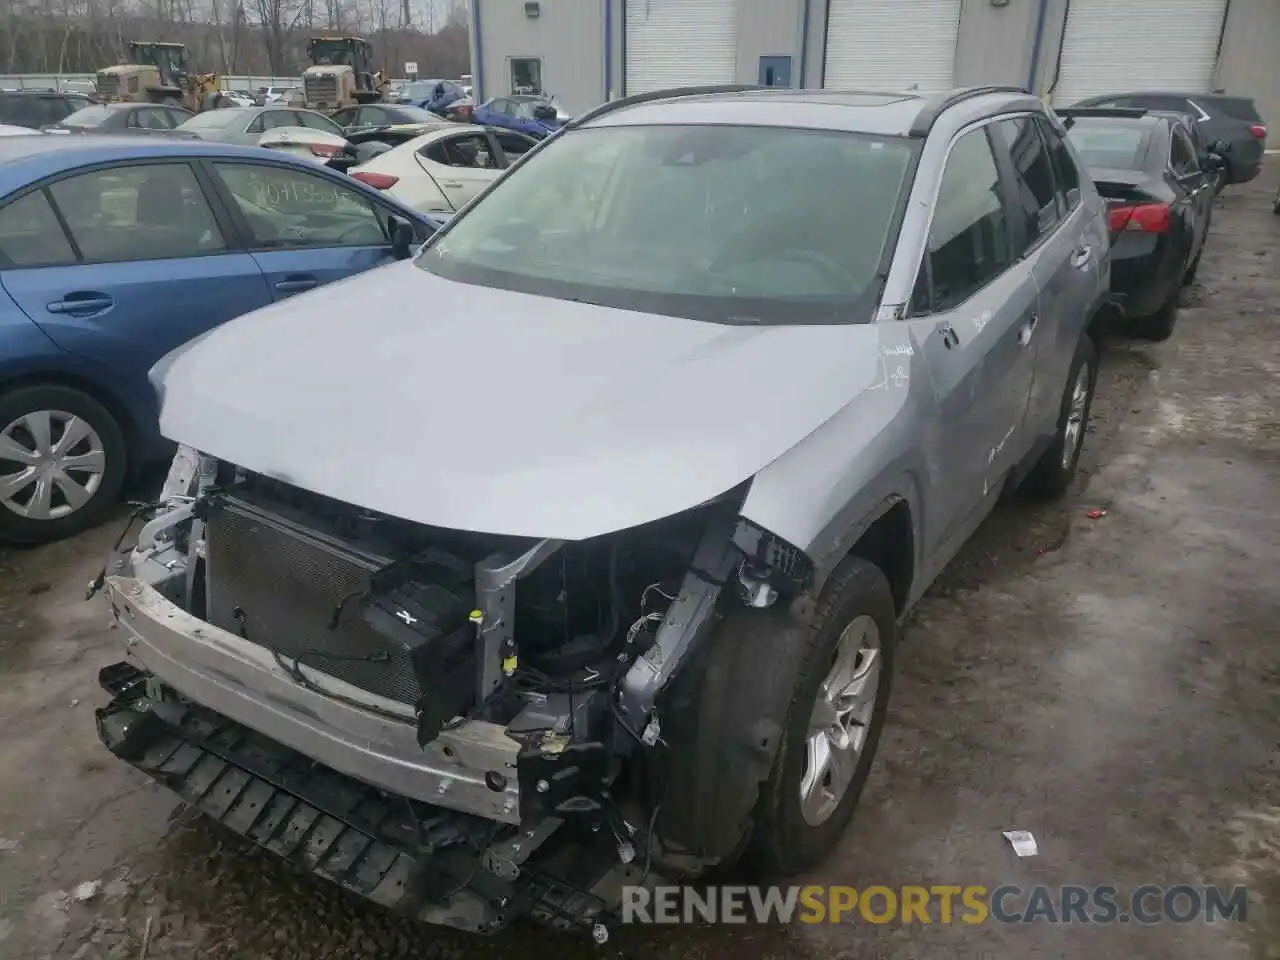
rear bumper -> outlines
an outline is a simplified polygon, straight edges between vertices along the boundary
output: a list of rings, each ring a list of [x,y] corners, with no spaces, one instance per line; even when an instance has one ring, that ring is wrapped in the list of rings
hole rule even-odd
[[[1125,316],[1135,318],[1148,316],[1156,312],[1176,290],[1179,278],[1179,265],[1167,263],[1168,254],[1154,236],[1132,236],[1121,234],[1112,250],[1111,291],[1114,303]]]
[[[495,869],[514,842],[491,843],[494,825],[479,818],[456,814],[382,791],[326,767],[215,712],[180,700],[147,674],[124,662],[103,669],[99,680],[114,699],[96,713],[98,734],[109,750],[178,794],[184,801],[254,843],[299,866],[394,911],[428,922],[476,933],[494,933],[522,915],[565,929],[590,925],[610,917],[605,900],[531,867]]]

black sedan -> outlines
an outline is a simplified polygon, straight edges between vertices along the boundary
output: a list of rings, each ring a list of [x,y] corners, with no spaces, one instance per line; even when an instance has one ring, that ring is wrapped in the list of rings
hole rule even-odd
[[[104,133],[121,134],[133,133],[152,134],[170,133],[180,124],[191,118],[193,114],[182,106],[167,104],[139,103],[111,103],[88,106],[72,113],[57,123],[41,128],[50,132]]]
[[[1209,228],[1215,184],[1223,162],[1220,153],[1206,150],[1199,155],[1185,118],[1176,114],[1148,114],[1142,110],[1070,109],[1058,111],[1068,126],[1068,136],[1108,205],[1112,248],[1112,294],[1129,332],[1153,340],[1165,340],[1173,333],[1182,289],[1194,280]]]

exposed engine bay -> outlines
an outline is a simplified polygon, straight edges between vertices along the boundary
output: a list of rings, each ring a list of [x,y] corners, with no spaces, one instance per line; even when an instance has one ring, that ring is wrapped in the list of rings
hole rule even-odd
[[[106,579],[118,620],[129,630],[131,661],[104,671],[103,683],[117,699],[99,715],[99,732],[110,748],[204,808],[206,801],[173,759],[194,748],[332,818],[343,829],[380,843],[380,836],[253,765],[273,751],[328,766],[358,789],[371,789],[413,827],[393,859],[412,881],[392,899],[429,920],[475,930],[495,929],[507,921],[518,898],[527,912],[560,925],[601,925],[621,884],[679,876],[707,865],[697,852],[662,843],[655,828],[664,795],[655,749],[663,743],[664,699],[669,684],[728,606],[764,609],[801,590],[809,573],[805,555],[738,517],[745,487],[663,520],[585,541],[532,540],[427,527],[348,505],[182,449],[171,472],[163,502]],[[272,739],[249,750],[253,763],[235,752],[258,735]],[[220,813],[232,819],[242,801],[237,798]],[[219,651],[235,648],[235,659],[219,663]]]

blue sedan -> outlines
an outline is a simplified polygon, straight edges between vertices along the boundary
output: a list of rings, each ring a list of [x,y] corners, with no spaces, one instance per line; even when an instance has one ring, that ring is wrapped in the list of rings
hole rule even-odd
[[[0,139],[0,540],[40,543],[90,527],[109,509],[127,476],[171,449],[158,432],[156,399],[145,374],[169,350],[243,313],[405,256],[435,230],[435,224],[377,191],[331,170],[274,151],[204,142],[109,136],[73,137],[46,135]]]
[[[539,139],[546,137],[560,129],[571,118],[545,98],[535,95],[513,95],[492,99],[474,107],[472,122],[478,125],[501,127],[518,131]]]

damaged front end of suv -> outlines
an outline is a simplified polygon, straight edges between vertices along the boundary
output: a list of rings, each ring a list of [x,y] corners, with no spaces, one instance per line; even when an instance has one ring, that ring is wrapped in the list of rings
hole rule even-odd
[[[728,616],[767,618],[772,643],[811,571],[807,556],[739,516],[746,484],[673,516],[593,538],[569,541],[489,535],[428,526],[350,505],[181,447],[161,499],[131,550],[114,557],[104,583],[128,656],[101,674],[113,701],[98,712],[98,734],[111,751],[177,792],[186,802],[277,854],[386,906],[426,920],[477,932],[495,931],[520,915],[605,936],[624,886],[675,880],[737,855],[756,792],[774,760],[785,703],[751,705],[759,724],[735,730],[740,750],[691,720],[716,668],[703,641]],[[717,776],[701,742],[714,735],[736,771],[716,800],[690,780]],[[751,655],[751,637],[738,637],[736,655]]]

